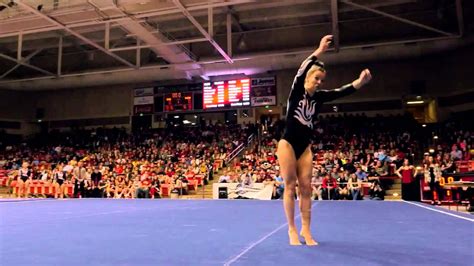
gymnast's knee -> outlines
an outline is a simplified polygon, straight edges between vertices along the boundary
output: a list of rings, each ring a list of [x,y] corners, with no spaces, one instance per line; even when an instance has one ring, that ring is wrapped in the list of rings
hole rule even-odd
[[[296,193],[296,182],[285,182],[285,193],[293,195]]]
[[[312,189],[310,185],[303,185],[299,186],[299,192],[302,198],[310,198],[312,193]]]

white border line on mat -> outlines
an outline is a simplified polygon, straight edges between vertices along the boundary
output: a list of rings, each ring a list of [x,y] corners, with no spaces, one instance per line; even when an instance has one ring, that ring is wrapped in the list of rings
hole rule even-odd
[[[448,212],[433,208],[429,207],[419,204],[412,202],[406,201],[402,201],[408,204],[414,205],[419,207],[422,208],[427,209],[432,211],[437,212],[451,216],[461,219],[466,220],[472,222],[474,222],[474,219],[469,218],[458,215]]]
[[[226,262],[225,261],[224,266],[229,266],[233,263],[235,262],[245,254],[253,248],[267,239],[274,234],[288,225],[288,223],[284,223],[274,230],[261,238],[255,242],[252,243],[245,249],[237,255],[230,259]],[[300,218],[301,216],[301,214],[297,216],[296,215],[295,220]],[[318,205],[319,202],[313,204],[312,208],[317,205]]]
[[[13,200],[6,200],[0,201],[0,204],[5,204],[22,203],[40,202],[43,202],[58,201],[56,202],[69,200],[71,199],[34,199],[28,200],[30,199],[22,200],[17,200],[11,199]]]

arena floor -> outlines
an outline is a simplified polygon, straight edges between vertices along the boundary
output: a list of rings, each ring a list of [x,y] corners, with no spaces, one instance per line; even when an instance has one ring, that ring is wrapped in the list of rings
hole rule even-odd
[[[314,202],[313,207],[314,217],[313,230],[320,245],[315,247],[302,246],[296,247],[288,246],[286,227],[281,201],[217,200],[132,200],[78,199],[72,200],[0,200],[0,265],[273,265],[474,265],[474,220],[472,215],[452,212],[444,209],[416,203],[399,202],[349,201],[334,201]]]

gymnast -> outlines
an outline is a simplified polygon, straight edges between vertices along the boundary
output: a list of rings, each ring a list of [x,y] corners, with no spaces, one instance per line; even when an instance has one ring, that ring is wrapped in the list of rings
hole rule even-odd
[[[369,82],[372,78],[369,70],[365,69],[361,72],[359,78],[340,88],[332,90],[321,90],[322,85],[326,76],[326,71],[323,63],[317,58],[327,50],[332,40],[332,35],[327,35],[322,38],[319,46],[301,65],[294,79],[287,103],[287,113],[285,129],[282,139],[278,143],[277,153],[281,175],[285,183],[284,198],[283,203],[288,225],[289,245],[301,245],[294,219],[296,181],[298,181],[299,195],[299,204],[302,220],[302,227],[299,235],[304,238],[306,245],[319,245],[312,237],[310,228],[311,214],[311,182],[313,154],[310,148],[310,140],[313,133],[313,120],[317,118],[318,111],[323,103],[351,94]]]

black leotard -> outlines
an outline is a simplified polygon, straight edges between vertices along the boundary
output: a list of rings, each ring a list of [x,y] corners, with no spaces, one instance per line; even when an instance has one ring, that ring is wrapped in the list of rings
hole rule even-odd
[[[347,84],[340,88],[333,90],[323,90],[317,89],[312,96],[309,95],[304,87],[306,75],[312,65],[316,64],[317,58],[314,56],[309,56],[302,64],[294,80],[287,103],[287,112],[285,132],[284,131],[283,139],[287,140],[292,146],[295,152],[296,159],[298,160],[310,143],[313,127],[313,119],[315,119],[323,103],[348,95],[356,91],[352,84]]]
[[[31,174],[29,169],[25,170],[23,169],[25,168],[21,168],[19,171],[20,175],[20,179],[24,182],[26,182],[29,178],[29,177]]]

